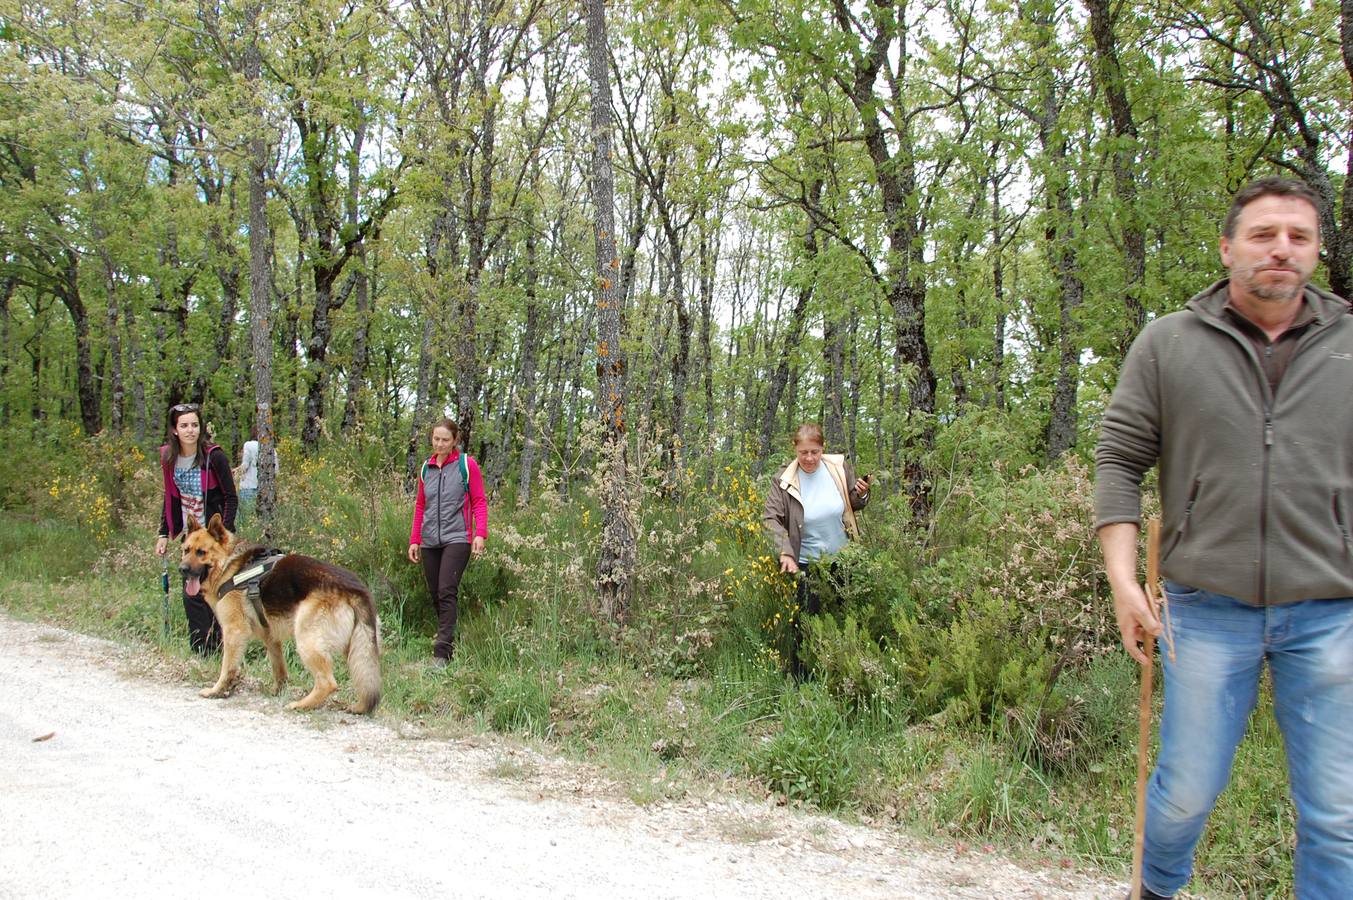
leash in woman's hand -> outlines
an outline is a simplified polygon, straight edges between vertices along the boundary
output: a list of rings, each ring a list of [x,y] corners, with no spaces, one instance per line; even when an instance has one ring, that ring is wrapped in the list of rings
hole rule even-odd
[[[169,586],[169,560],[167,552],[163,558],[163,570],[160,578],[162,594],[161,610],[162,616],[162,635],[165,640],[169,639],[170,625]]]

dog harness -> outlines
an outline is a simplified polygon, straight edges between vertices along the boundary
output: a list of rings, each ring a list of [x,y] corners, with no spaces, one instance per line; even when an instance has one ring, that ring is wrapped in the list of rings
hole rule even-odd
[[[256,556],[253,565],[237,573],[230,579],[221,585],[217,595],[222,597],[235,590],[244,590],[262,626],[266,628],[268,623],[261,599],[261,588],[263,580],[268,576],[277,563],[288,554],[266,550],[261,552],[262,556]]]

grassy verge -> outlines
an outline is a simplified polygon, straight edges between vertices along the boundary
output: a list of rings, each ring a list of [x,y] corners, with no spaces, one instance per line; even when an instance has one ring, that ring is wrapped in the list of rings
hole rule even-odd
[[[453,735],[474,731],[504,732],[600,766],[639,804],[728,789],[813,806],[952,843],[989,845],[1038,865],[1088,865],[1125,872],[1131,847],[1136,669],[1120,656],[1107,656],[1086,668],[1071,684],[1087,744],[1100,749],[1063,770],[1051,765],[1019,717],[949,724],[943,715],[911,718],[898,705],[842,703],[822,682],[794,683],[780,676],[755,629],[730,621],[691,671],[657,672],[643,646],[612,641],[582,620],[562,591],[490,601],[469,591],[456,660],[444,673],[426,666],[432,621],[426,600],[385,577],[379,590],[386,652],[382,718],[417,723],[425,733]],[[9,612],[189,660],[176,580],[171,586],[171,639],[160,638],[159,562],[150,554],[147,535],[100,551],[79,529],[0,512],[0,600]],[[1196,892],[1206,896],[1289,897],[1292,823],[1280,741],[1265,699],[1237,758],[1233,783],[1221,800],[1200,850]],[[260,647],[248,659],[248,676],[265,685],[270,677]],[[501,575],[484,569],[479,590],[499,589]],[[209,664],[188,666],[189,677],[210,678]],[[524,777],[509,759],[507,777]]]

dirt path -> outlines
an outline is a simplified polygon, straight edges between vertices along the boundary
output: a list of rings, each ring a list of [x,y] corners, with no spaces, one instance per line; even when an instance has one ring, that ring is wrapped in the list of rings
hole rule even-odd
[[[332,710],[296,715],[247,688],[228,701],[204,701],[182,680],[145,677],[153,665],[125,648],[58,629],[16,621],[0,611],[0,897],[350,896],[488,898],[851,898],[1091,898],[1117,895],[1121,889],[1066,870],[1029,871],[982,852],[957,854],[918,847],[892,833],[739,801],[691,801],[638,807],[594,786],[579,765],[540,757],[491,738],[455,741],[404,738],[388,725]]]

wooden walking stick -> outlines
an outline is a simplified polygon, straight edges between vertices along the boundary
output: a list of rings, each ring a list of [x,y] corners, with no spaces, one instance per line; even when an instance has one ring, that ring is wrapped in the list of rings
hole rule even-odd
[[[1151,732],[1151,718],[1155,638],[1148,632],[1144,637],[1142,644],[1147,661],[1142,667],[1141,684],[1138,713],[1139,737],[1137,758],[1136,813],[1131,900],[1141,900],[1146,810],[1146,785],[1149,772],[1147,758]],[[1148,521],[1146,595],[1153,613],[1158,608],[1160,524],[1157,518]]]

